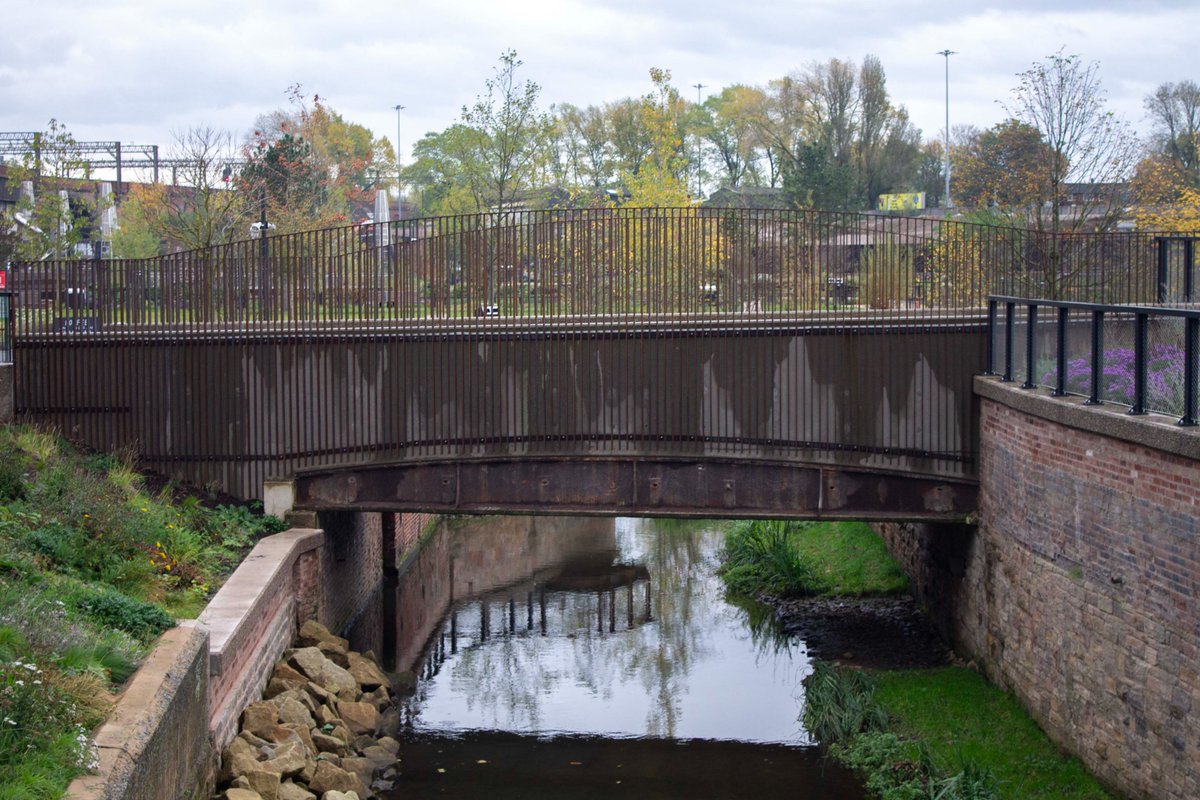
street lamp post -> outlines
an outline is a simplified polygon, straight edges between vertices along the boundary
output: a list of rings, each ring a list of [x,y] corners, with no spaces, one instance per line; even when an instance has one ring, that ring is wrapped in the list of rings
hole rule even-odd
[[[406,107],[397,103],[394,107],[397,113],[396,161],[397,175],[397,222],[402,218],[402,205],[401,172],[400,137],[401,118],[400,113]]]
[[[701,195],[702,157],[702,142],[701,137],[697,133],[697,142],[696,159],[697,163],[696,172],[696,195],[698,201]],[[707,86],[701,83],[692,85],[697,89],[697,108],[701,105],[702,100],[701,95],[701,90]]]
[[[947,49],[937,53],[945,58],[945,112],[946,116],[945,127],[944,170],[945,181],[943,206],[947,209],[953,208],[950,192],[950,133],[949,110],[949,84],[948,71],[949,57],[958,52]]]

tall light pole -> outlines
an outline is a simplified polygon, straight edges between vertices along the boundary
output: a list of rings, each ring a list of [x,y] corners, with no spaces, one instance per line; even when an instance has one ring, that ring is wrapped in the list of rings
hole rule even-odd
[[[402,218],[401,160],[400,141],[400,133],[401,121],[400,112],[407,107],[397,103],[394,107],[397,113],[397,126],[396,149],[395,153],[396,157],[397,179],[397,222]]]
[[[949,57],[958,52],[946,49],[937,53],[945,58],[945,112],[946,116],[945,131],[944,166],[945,183],[943,207],[949,209],[953,207],[950,192],[950,144],[949,99],[949,75],[948,71]]]
[[[701,137],[697,133],[697,148],[696,152],[697,170],[696,181],[697,179],[696,190],[696,195],[698,201],[701,194],[701,180],[702,164]],[[697,108],[702,104],[701,90],[707,86],[701,83],[692,85],[697,89]]]

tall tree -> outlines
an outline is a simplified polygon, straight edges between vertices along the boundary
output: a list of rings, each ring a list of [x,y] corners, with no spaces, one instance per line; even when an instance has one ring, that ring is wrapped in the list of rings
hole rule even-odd
[[[1158,150],[1178,167],[1191,185],[1200,188],[1200,85],[1188,80],[1177,83],[1163,83],[1150,95],[1145,98],[1145,107],[1155,127],[1154,142]]]
[[[518,81],[517,72],[523,64],[514,49],[502,53],[493,76],[485,81],[485,90],[471,107],[462,107],[462,122],[479,133],[477,144],[480,169],[471,172],[472,178],[480,183],[474,193],[501,212],[510,206],[517,193],[529,187],[540,148],[539,143],[547,133],[550,124],[548,116],[538,108],[540,85],[529,80]]]
[[[998,207],[1004,209],[1022,209],[1040,201],[1041,168],[1052,156],[1037,129],[1020,121],[1009,119],[985,131],[975,131],[963,144],[952,151],[954,186],[954,198],[965,207]]]
[[[33,151],[25,155],[21,163],[9,166],[8,175],[9,182],[16,185],[27,184],[32,190],[32,194],[22,191],[16,207],[16,216],[22,223],[20,240],[14,256],[19,260],[33,260],[74,257],[76,245],[86,242],[92,232],[92,222],[100,210],[97,202],[76,191],[76,197],[72,199],[65,193],[81,188],[81,183],[90,178],[89,165],[80,153],[76,140],[63,124],[51,118],[45,131],[36,134]]]
[[[685,181],[686,171],[681,125],[685,104],[678,91],[671,83],[671,71],[652,67],[650,73],[654,89],[642,98],[640,107],[643,127],[648,134],[651,147],[637,171],[622,174],[621,180],[629,194],[628,205],[639,207],[659,207],[686,206],[691,200]]]
[[[710,146],[720,170],[720,184],[735,188],[747,182],[754,184],[760,183],[761,138],[753,117],[765,99],[761,90],[741,85],[733,85],[710,97],[701,105],[696,116],[697,132]]]
[[[1060,233],[1090,229],[1106,230],[1116,223],[1123,205],[1122,186],[1137,161],[1138,143],[1124,122],[1107,109],[1096,62],[1084,63],[1077,55],[1064,55],[1060,50],[1021,73],[1007,109],[1012,118],[1036,131],[1045,146],[1036,151],[1036,183],[1029,212],[1036,228],[1045,234],[1046,251],[1040,255],[1035,273],[1040,280],[1034,288],[1051,298],[1064,296],[1076,277],[1088,267],[1085,259],[1069,258],[1069,243],[1060,237]],[[1084,185],[1072,199],[1067,195],[1070,183]]]
[[[654,148],[653,133],[647,128],[642,100],[630,98],[605,105],[604,111],[611,140],[616,172],[629,175],[637,175]]]
[[[125,257],[135,257],[132,252],[145,252],[144,232],[148,231],[158,238],[162,250],[199,249],[248,237],[248,220],[254,206],[248,206],[246,194],[236,191],[236,176],[240,157],[231,135],[205,126],[198,126],[176,134],[167,156],[183,165],[177,170],[181,186],[148,185],[136,188],[121,206],[119,218],[121,234],[114,238]]]

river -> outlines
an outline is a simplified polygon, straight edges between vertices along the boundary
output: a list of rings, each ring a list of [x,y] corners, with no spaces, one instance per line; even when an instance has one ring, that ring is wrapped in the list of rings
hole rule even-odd
[[[726,602],[717,570],[722,532],[711,524],[633,519],[510,518],[445,523],[386,590],[381,641],[389,669],[410,669],[418,675],[416,692],[405,703],[399,778],[388,798],[691,798],[865,798],[858,779],[822,757],[798,720],[803,710],[803,682],[813,663],[803,641],[780,635],[768,608]]]

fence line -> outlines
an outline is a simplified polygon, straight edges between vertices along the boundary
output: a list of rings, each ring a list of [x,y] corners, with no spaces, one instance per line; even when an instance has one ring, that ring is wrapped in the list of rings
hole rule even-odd
[[[987,297],[996,294],[1150,303],[1192,287],[1190,256],[1148,234],[1077,234],[1050,239],[1034,232],[951,221],[826,212],[621,208],[512,212],[384,223],[274,237],[251,241],[143,260],[14,264],[9,274],[17,367],[16,413],[52,425],[95,448],[135,447],[152,466],[178,478],[253,498],[266,477],[304,467],[400,459],[664,454],[699,458],[808,459],[851,468],[971,477],[977,434],[970,414],[971,376],[983,370]]]

